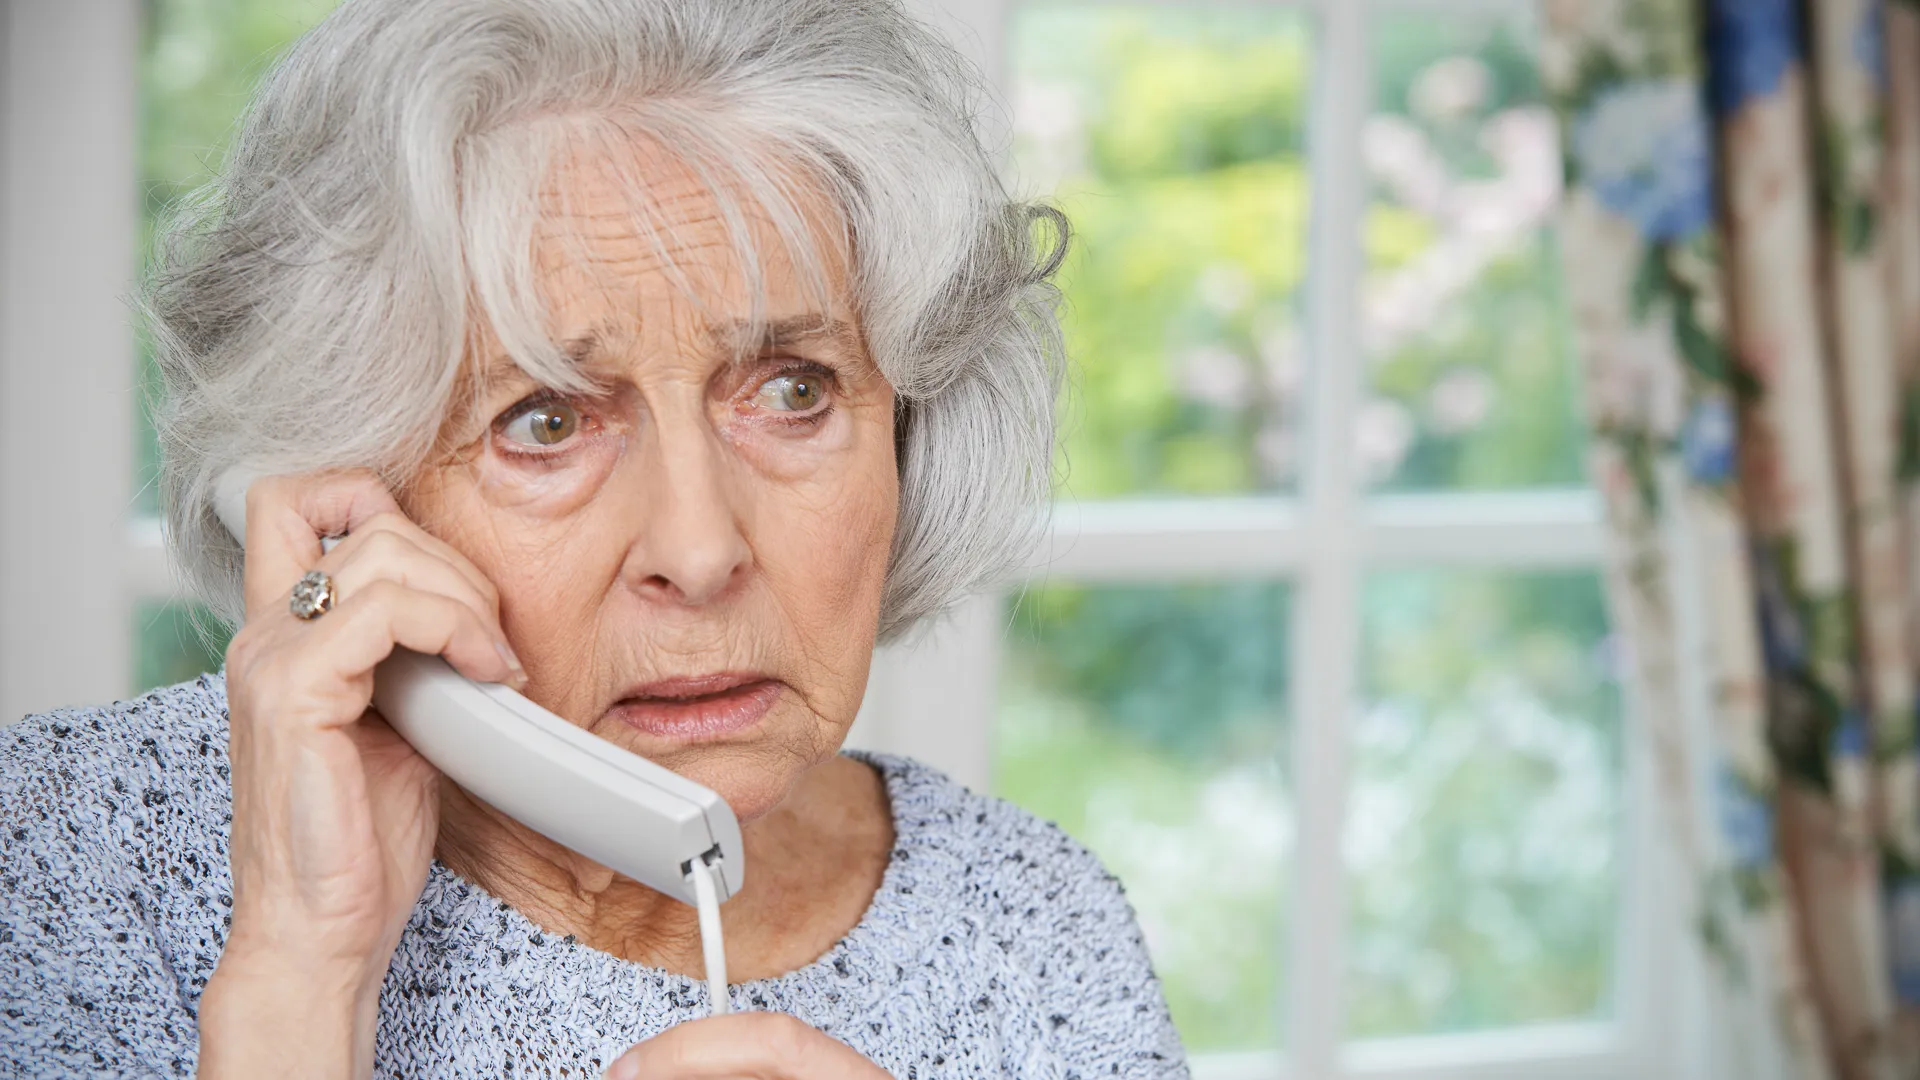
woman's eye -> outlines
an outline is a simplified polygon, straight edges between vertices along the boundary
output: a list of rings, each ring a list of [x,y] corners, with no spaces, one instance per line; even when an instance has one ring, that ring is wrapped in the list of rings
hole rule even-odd
[[[823,397],[825,389],[823,380],[818,375],[795,373],[777,376],[760,385],[753,398],[756,404],[778,411],[804,412],[813,409]]]
[[[532,406],[508,420],[502,431],[507,438],[522,445],[537,446],[553,446],[573,436],[578,430],[580,419],[576,409],[564,402],[548,402]]]

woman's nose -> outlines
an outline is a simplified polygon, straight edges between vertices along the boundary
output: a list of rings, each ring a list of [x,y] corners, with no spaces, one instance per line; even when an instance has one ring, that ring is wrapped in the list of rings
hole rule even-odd
[[[661,443],[641,463],[643,500],[639,511],[640,524],[623,576],[640,590],[676,604],[699,605],[723,596],[746,572],[752,561],[737,496],[730,486],[722,458],[725,452],[709,430],[669,431],[657,428],[655,435]]]

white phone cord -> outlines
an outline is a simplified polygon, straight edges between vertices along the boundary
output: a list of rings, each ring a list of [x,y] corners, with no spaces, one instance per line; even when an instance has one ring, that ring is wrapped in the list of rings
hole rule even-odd
[[[730,1011],[725,955],[719,907],[718,892],[714,877],[719,871],[703,857],[691,861],[690,871],[697,902],[698,919],[703,949],[710,1003],[710,1015],[724,1015]]]

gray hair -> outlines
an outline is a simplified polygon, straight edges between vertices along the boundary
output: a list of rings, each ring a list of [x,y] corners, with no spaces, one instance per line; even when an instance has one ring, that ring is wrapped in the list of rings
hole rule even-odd
[[[742,263],[758,274],[748,215],[771,222],[803,271],[820,267],[795,197],[802,183],[827,194],[849,252],[851,287],[871,358],[896,390],[900,512],[882,601],[880,635],[886,641],[1019,563],[1032,545],[1050,488],[1054,405],[1062,374],[1053,275],[1067,240],[1064,216],[1008,197],[974,128],[978,76],[952,49],[889,0],[350,0],[292,47],[266,78],[238,129],[221,176],[173,210],[141,302],[163,376],[161,492],[171,553],[196,592],[226,621],[239,620],[241,549],[214,517],[215,484],[229,469],[265,473],[368,466],[401,486],[429,459],[438,423],[462,388],[462,365],[483,318],[519,365],[545,384],[572,389],[581,379],[546,335],[529,262],[540,188],[561,149],[583,138],[648,137],[714,189]],[[664,255],[642,183],[634,179],[635,222]]]

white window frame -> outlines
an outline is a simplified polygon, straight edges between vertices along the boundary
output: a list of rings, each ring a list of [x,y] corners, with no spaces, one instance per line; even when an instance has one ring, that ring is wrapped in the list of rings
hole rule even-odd
[[[1701,974],[1665,882],[1672,873],[1645,754],[1627,716],[1625,871],[1612,1020],[1481,1034],[1354,1042],[1345,1041],[1346,893],[1341,847],[1350,768],[1347,732],[1357,709],[1362,575],[1383,567],[1490,567],[1514,571],[1597,567],[1604,537],[1596,500],[1586,492],[1364,497],[1348,434],[1363,393],[1357,309],[1366,185],[1357,140],[1371,104],[1367,29],[1375,12],[1417,9],[1464,13],[1508,10],[1533,0],[1212,0],[1303,8],[1317,24],[1311,162],[1309,462],[1299,498],[1062,505],[1033,575],[1052,582],[1162,581],[1233,576],[1283,579],[1293,586],[1292,743],[1298,838],[1292,861],[1286,1054],[1200,1058],[1202,1078],[1627,1078],[1713,1075]],[[0,0],[0,399],[9,423],[0,426],[0,724],[51,707],[122,697],[133,657],[132,615],[140,603],[182,595],[161,550],[158,523],[133,516],[131,433],[138,378],[126,304],[137,248],[138,0]],[[1003,603],[985,597],[908,646],[881,650],[855,742],[923,757],[976,787],[989,786]],[[998,83],[1010,0],[913,0]],[[26,424],[21,416],[42,405],[80,423]]]

